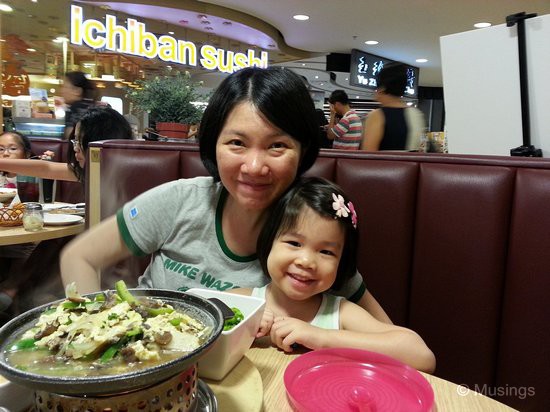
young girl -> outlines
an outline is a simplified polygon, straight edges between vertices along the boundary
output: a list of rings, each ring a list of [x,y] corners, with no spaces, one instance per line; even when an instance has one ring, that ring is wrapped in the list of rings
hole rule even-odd
[[[357,216],[352,203],[338,186],[322,178],[304,178],[286,193],[274,208],[258,239],[258,257],[265,273],[271,277],[271,283],[261,288],[247,289],[236,289],[231,292],[266,298],[266,306],[258,337],[269,334],[273,343],[289,353],[296,343],[311,349],[334,347],[347,347],[369,350],[389,355],[423,371],[432,372],[435,366],[435,356],[415,332],[405,328],[380,322],[361,307],[343,298],[326,293],[332,287],[339,287],[356,272],[357,238]]]

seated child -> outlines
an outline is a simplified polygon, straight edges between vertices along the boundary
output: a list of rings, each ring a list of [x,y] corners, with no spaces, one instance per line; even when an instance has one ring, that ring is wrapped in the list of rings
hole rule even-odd
[[[266,307],[258,336],[269,335],[273,344],[290,353],[296,343],[310,349],[343,347],[363,349],[381,353],[397,359],[419,370],[433,372],[436,358],[418,334],[406,328],[380,322],[361,307],[343,298],[326,293],[331,287],[338,287],[356,272],[357,240],[357,216],[352,203],[338,186],[322,178],[303,178],[281,198],[273,210],[258,239],[258,257],[265,273],[271,277],[271,283],[262,288],[231,290],[236,293],[266,298]]]

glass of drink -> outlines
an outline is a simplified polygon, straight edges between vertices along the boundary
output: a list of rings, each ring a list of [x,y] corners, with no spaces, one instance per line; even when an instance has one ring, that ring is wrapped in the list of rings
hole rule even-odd
[[[29,202],[39,202],[39,188],[38,179],[34,177],[30,176],[17,175],[17,188],[18,194],[20,201],[24,203]]]

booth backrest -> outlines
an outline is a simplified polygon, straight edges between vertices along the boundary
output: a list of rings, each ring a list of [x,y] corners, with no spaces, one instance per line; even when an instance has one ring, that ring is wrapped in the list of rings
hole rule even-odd
[[[32,151],[34,155],[41,155],[47,150],[52,150],[55,154],[53,161],[66,163],[69,150],[73,150],[68,141],[56,138],[37,138],[33,137],[30,138]],[[84,192],[84,186],[78,182],[60,181],[56,181],[56,201],[71,203],[79,203],[85,201]]]
[[[412,328],[422,336],[437,356],[437,376],[477,389],[521,410],[550,410],[550,327],[550,306],[547,301],[550,292],[550,161],[544,159],[386,152],[375,153],[322,150],[318,160],[307,174],[325,177],[339,184],[352,198],[358,212],[360,236],[359,268],[369,289],[384,307],[395,323]],[[113,214],[125,202],[146,190],[167,181],[207,174],[201,162],[197,147],[173,143],[107,141],[95,145],[100,151],[100,180],[101,214],[103,218]],[[135,281],[143,266],[132,274]]]

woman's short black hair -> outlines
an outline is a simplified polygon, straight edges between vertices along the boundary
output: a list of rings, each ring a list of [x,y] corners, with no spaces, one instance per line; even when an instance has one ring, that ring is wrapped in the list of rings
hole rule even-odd
[[[90,142],[101,140],[122,139],[129,140],[133,138],[132,129],[126,118],[115,110],[107,106],[94,106],[89,109],[83,114],[78,123],[80,124],[78,140],[84,153],[86,153]],[[83,181],[84,171],[76,160],[74,150],[68,150],[68,165],[79,181]],[[75,126],[70,139],[75,139],[75,134],[76,128]]]
[[[33,155],[31,145],[29,138],[25,135],[16,131],[7,131],[1,134],[0,135],[0,136],[9,135],[15,136],[19,141],[19,143],[23,149],[24,150],[25,158],[29,158]]]
[[[297,177],[308,170],[315,161],[319,152],[318,131],[318,124],[313,101],[301,77],[290,70],[279,67],[260,68],[256,67],[241,69],[227,77],[214,92],[204,113],[200,125],[198,135],[201,159],[206,168],[216,181],[220,180],[216,159],[216,143],[228,116],[238,103],[249,102],[273,125],[296,140],[301,144],[301,159],[297,173]]]
[[[96,88],[94,83],[86,77],[84,73],[79,71],[73,71],[65,73],[65,78],[74,86],[82,89],[82,98],[90,99],[95,100],[96,98]]]
[[[301,213],[306,206],[323,217],[336,220],[344,230],[345,240],[336,278],[332,288],[337,289],[341,288],[345,282],[355,274],[356,270],[358,239],[358,232],[355,226],[357,222],[352,219],[352,211],[345,217],[338,217],[333,206],[333,194],[344,198],[346,206],[350,209],[349,205],[350,199],[339,186],[323,178],[315,177],[300,178],[274,206],[259,236],[257,243],[257,256],[264,272],[268,277],[267,261],[274,241],[280,236],[296,227]]]
[[[383,88],[384,93],[399,97],[403,96],[407,83],[407,68],[404,64],[398,63],[391,63],[384,66],[378,74],[377,77],[377,88]]]

